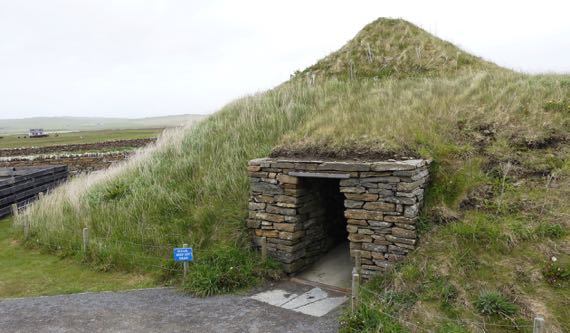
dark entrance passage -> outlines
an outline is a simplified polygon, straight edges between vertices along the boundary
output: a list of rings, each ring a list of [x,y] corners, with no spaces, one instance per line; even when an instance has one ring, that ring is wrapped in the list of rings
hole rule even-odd
[[[349,288],[352,268],[352,264],[349,249],[347,223],[344,213],[344,194],[340,192],[340,180],[327,178],[302,178],[299,183],[299,187],[303,192],[303,204],[299,211],[305,224],[307,246],[306,261],[307,266],[297,277],[304,280],[342,288]]]

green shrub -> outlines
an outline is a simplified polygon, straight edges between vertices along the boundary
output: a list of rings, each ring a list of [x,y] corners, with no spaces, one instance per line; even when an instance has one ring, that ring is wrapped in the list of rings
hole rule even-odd
[[[561,287],[569,282],[570,282],[570,265],[563,265],[556,262],[549,262],[543,270],[543,275],[547,282],[552,285],[557,287]]]
[[[341,318],[340,321],[341,326],[339,330],[340,333],[345,333],[360,332],[362,333],[373,332],[394,333],[409,332],[404,328],[398,322],[389,316],[378,310],[368,303],[361,303],[357,310],[353,313],[346,311]]]
[[[554,239],[559,239],[566,235],[566,231],[561,225],[557,224],[540,224],[536,229],[536,234],[541,237],[549,238]]]
[[[191,267],[187,278],[183,283],[183,289],[197,296],[204,297],[223,293],[227,293],[253,286],[265,277],[276,277],[276,273],[277,265],[270,261],[263,263],[253,252],[241,250],[234,247],[217,247],[198,255]]]
[[[491,316],[508,317],[513,315],[518,312],[518,306],[512,303],[504,296],[500,293],[495,291],[485,291],[480,294],[475,304],[476,307],[479,312],[484,315]]]

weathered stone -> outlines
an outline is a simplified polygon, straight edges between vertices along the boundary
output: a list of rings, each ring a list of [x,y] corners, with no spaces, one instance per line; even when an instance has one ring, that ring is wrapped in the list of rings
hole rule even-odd
[[[279,232],[278,234],[280,239],[290,240],[294,240],[299,239],[305,235],[305,232],[303,231],[298,231],[294,232]]]
[[[293,216],[297,214],[297,210],[296,209],[288,208],[283,208],[270,205],[267,205],[266,210],[268,213],[272,213],[276,214]]]
[[[257,165],[252,165],[247,167],[248,172],[257,172],[261,170],[261,166]]]
[[[275,163],[271,163],[271,167],[274,168],[282,168],[290,169],[294,168],[294,164],[290,162],[273,162]]]
[[[360,183],[359,179],[355,178],[350,178],[352,179],[344,179],[340,180],[340,183],[339,183],[341,187],[344,186],[352,186],[359,185]]]
[[[347,224],[346,230],[350,233],[354,233],[358,232],[359,227],[354,225],[351,225]]]
[[[260,172],[251,172],[249,173],[250,177],[257,178],[265,178],[269,175],[268,174],[267,172],[263,172],[259,171]]]
[[[374,231],[370,229],[360,228],[358,229],[358,233],[362,234],[373,235],[374,233]]]
[[[279,237],[279,233],[277,231],[273,230],[264,230],[257,229],[255,232],[256,236],[261,237],[265,237],[274,238]]]
[[[419,205],[415,204],[413,205],[405,206],[404,211],[404,216],[410,218],[416,217],[418,215],[419,211]]]
[[[385,245],[381,245],[370,243],[364,243],[362,246],[364,250],[367,250],[373,252],[385,252],[387,251],[387,247]]]
[[[379,266],[375,264],[376,265],[362,265],[362,269],[364,270],[379,271],[384,271],[385,269],[385,267],[381,266]]]
[[[253,198],[256,202],[271,203],[275,202],[274,201],[274,197],[271,195],[254,195]]]
[[[400,182],[397,187],[397,190],[401,192],[411,191],[419,187],[423,182],[424,181],[421,180],[417,181],[409,183],[404,182]]]
[[[372,242],[372,238],[368,235],[366,235],[355,233],[351,233],[350,235],[349,233],[348,239],[352,242],[370,243]]]
[[[410,239],[399,237],[392,236],[390,235],[386,235],[386,240],[396,243],[400,243],[404,244],[415,245],[416,241],[415,239]]]
[[[405,256],[404,255],[400,255],[391,253],[389,253],[385,255],[385,257],[388,261],[393,262],[398,262],[404,260]]]
[[[324,162],[317,167],[318,170],[324,170],[347,171],[369,171],[371,166],[367,163],[362,163],[340,162]]]
[[[351,257],[355,258],[358,252],[359,253],[360,253],[361,258],[369,259],[371,258],[371,254],[370,251],[358,250],[351,250],[350,253]]]
[[[394,226],[400,228],[410,230],[415,230],[416,228],[414,224],[407,224],[399,223],[395,223]]]
[[[378,162],[372,164],[371,169],[373,171],[393,171],[412,170],[416,168],[415,166],[407,163],[399,162]]]
[[[279,182],[285,184],[298,184],[298,179],[297,177],[289,176],[284,174],[280,174],[276,176],[276,177]]]
[[[367,226],[368,224],[366,220],[360,220],[352,219],[348,219],[346,224],[353,225]]]
[[[252,193],[253,192],[259,192],[265,194],[282,194],[283,190],[280,186],[264,182],[255,182],[257,183],[252,183],[250,184]]]
[[[392,226],[392,223],[388,222],[381,221],[369,220],[368,223],[370,226],[375,227],[387,228]]]
[[[349,200],[345,200],[344,202],[344,206],[347,208],[360,208],[363,206],[364,202],[362,201]]]
[[[299,243],[295,245],[291,245],[277,244],[276,247],[278,250],[288,252],[294,252],[305,248],[307,246],[303,243]]]
[[[366,189],[363,187],[341,187],[340,190],[340,192],[345,193],[362,193],[366,192]]]
[[[269,221],[274,222],[285,222],[285,217],[280,215],[266,213],[262,212],[254,211],[250,211],[249,217],[252,218],[256,219]]]
[[[418,200],[414,197],[395,197],[392,196],[388,197],[382,197],[381,200],[387,202],[410,205],[415,204],[417,201]]]
[[[292,223],[274,223],[273,226],[276,230],[283,231],[292,232],[296,231],[300,229],[300,227],[298,224]]]
[[[259,182],[260,180],[260,178],[251,177],[250,178],[249,177],[250,183],[255,182]]]
[[[397,228],[395,227],[391,229],[392,233],[393,236],[406,238],[410,238],[414,239],[416,237],[416,233],[415,230],[410,230],[401,228]]]
[[[378,200],[378,194],[366,193],[359,194],[351,193],[345,193],[345,197],[350,200],[361,201],[374,201]]]
[[[298,208],[299,205],[290,203],[289,203],[278,202],[274,204],[278,207],[287,208]]]
[[[264,210],[266,206],[266,204],[265,203],[249,202],[248,207],[251,210]]]
[[[297,204],[299,200],[297,197],[284,195],[279,195],[275,196],[275,198],[276,201],[282,203],[286,203]]]
[[[380,212],[374,211],[370,211],[358,209],[349,209],[344,212],[346,218],[351,219],[373,220],[382,220],[384,215]]]
[[[384,221],[389,222],[407,224],[415,224],[416,222],[416,218],[412,218],[400,216],[385,216]]]
[[[373,210],[386,212],[395,211],[395,204],[391,203],[383,202],[379,201],[381,202],[368,202],[364,204],[363,208],[369,210]]]

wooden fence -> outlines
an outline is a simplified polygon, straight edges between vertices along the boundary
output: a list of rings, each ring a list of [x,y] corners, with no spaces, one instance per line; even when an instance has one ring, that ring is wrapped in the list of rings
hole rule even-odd
[[[49,166],[45,167],[29,167],[7,168],[0,168],[0,218],[11,214],[14,204],[18,207],[23,206],[36,199],[39,195],[53,188],[66,180],[68,176],[68,170],[67,166]]]

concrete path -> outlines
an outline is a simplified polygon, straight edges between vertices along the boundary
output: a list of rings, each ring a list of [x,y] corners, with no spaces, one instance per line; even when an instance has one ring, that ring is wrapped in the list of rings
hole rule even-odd
[[[68,295],[0,300],[0,332],[6,333],[17,332],[156,332],[164,333],[175,332],[260,332],[336,332],[338,328],[339,307],[320,317],[305,314],[254,300],[247,295],[241,296],[223,296],[204,298],[196,298],[184,295],[172,289],[163,288],[121,292],[92,293]],[[288,282],[278,284],[275,289],[284,290],[292,294],[303,295],[314,288]]]

